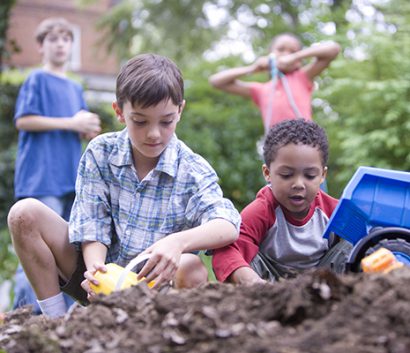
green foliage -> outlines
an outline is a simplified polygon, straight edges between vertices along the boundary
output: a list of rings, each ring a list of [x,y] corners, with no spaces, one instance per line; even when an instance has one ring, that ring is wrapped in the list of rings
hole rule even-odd
[[[17,132],[13,124],[14,106],[18,90],[17,86],[9,84],[5,84],[0,86],[0,172],[1,176],[0,183],[0,229],[6,226],[6,219],[8,210],[11,206],[14,200],[13,193],[14,167],[17,139]]]
[[[264,182],[261,171],[261,162],[256,152],[256,141],[263,134],[263,129],[260,116],[257,110],[250,101],[218,91],[212,88],[208,82],[209,75],[214,72],[221,63],[211,64],[207,63],[185,72],[186,92],[186,107],[181,120],[177,129],[178,136],[194,150],[208,160],[217,172],[220,178],[220,184],[226,196],[232,200],[239,209],[243,208],[255,195]]]
[[[4,280],[12,278],[13,275],[17,266],[17,258],[14,254],[10,240],[10,236],[8,232],[7,228],[2,228],[0,231],[0,261],[1,265],[0,276],[0,282],[1,284]]]
[[[120,59],[126,59],[133,53],[150,51],[169,56],[179,62],[195,61],[195,54],[199,54],[211,44],[217,31],[211,29],[203,9],[205,1],[188,1],[170,0],[165,3],[154,1],[138,1],[126,0],[120,2],[108,13],[102,18],[98,27],[105,32],[104,39],[108,44],[109,50],[114,50]]]
[[[350,6],[352,0],[326,1],[298,0],[291,1],[285,0],[267,0],[262,3],[253,0],[237,1],[202,0],[192,1],[169,0],[165,2],[160,0],[144,0],[138,1],[124,0],[116,4],[99,22],[99,29],[104,32],[104,43],[108,44],[109,50],[115,52],[119,58],[123,60],[142,52],[154,52],[168,56],[181,65],[195,66],[202,60],[204,52],[210,49],[221,40],[234,38],[229,32],[232,28],[232,22],[247,29],[245,33],[241,33],[237,39],[242,40],[253,47],[254,51],[259,54],[265,53],[273,36],[284,31],[300,34],[304,42],[309,44],[320,39],[324,35],[318,35],[321,28],[328,22],[335,19],[337,23],[344,23],[345,10]],[[82,0],[85,4],[90,1]]]
[[[353,56],[339,60],[333,65],[331,70],[332,80],[323,86],[317,94],[332,106],[333,114],[328,120],[323,112],[319,113],[320,119],[331,137],[331,171],[333,171],[333,187],[341,191],[358,167],[363,165],[398,170],[410,170],[410,123],[408,118],[410,111],[407,103],[410,98],[410,52],[408,36],[403,35],[407,30],[408,25],[403,26],[399,25],[410,13],[404,11],[402,16],[394,17],[397,22],[390,22],[389,26],[395,25],[395,31],[380,31],[370,23],[366,31],[358,30],[354,40],[354,46],[361,49],[365,59],[359,60]],[[400,1],[392,1],[390,6],[399,6]]]
[[[125,127],[119,123],[116,118],[112,107],[110,103],[93,102],[89,102],[88,107],[90,111],[99,115],[101,122],[102,133],[106,132],[115,131],[119,130]]]
[[[0,76],[3,69],[3,65],[4,59],[8,59],[9,52],[6,48],[6,42],[7,44],[6,35],[8,29],[9,19],[9,14],[12,8],[15,3],[15,0],[2,0],[0,3]],[[10,41],[9,46],[17,52],[17,47],[13,41]]]
[[[7,228],[7,217],[8,211],[14,201],[14,165],[17,142],[17,132],[14,126],[13,121],[15,100],[18,92],[18,86],[14,84],[6,82],[0,82],[0,176],[0,248],[0,283],[6,279],[11,277],[17,265],[17,260],[11,248],[10,237]]]
[[[204,264],[208,272],[208,281],[211,282],[216,282],[216,277],[213,271],[212,264],[212,256],[205,255],[205,253],[201,251],[199,254],[199,256]]]

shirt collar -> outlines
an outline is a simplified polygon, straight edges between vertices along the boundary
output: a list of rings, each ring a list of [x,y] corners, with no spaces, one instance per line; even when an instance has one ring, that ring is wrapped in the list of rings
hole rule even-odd
[[[133,161],[131,149],[131,144],[129,140],[128,132],[126,128],[118,133],[115,146],[112,151],[108,158],[109,163],[118,167],[132,165]],[[161,155],[156,167],[153,169],[160,172],[164,172],[172,177],[175,177],[177,173],[179,148],[178,140],[175,134],[174,134],[170,141],[168,145]]]
[[[132,154],[131,151],[131,146],[128,137],[128,132],[126,128],[116,134],[116,138],[115,145],[108,157],[108,162],[113,165],[119,167],[133,164]]]
[[[176,177],[179,161],[178,162],[179,149],[179,145],[178,140],[175,134],[174,134],[170,141],[168,145],[161,155],[156,167],[155,166],[155,170],[166,173],[172,177]]]

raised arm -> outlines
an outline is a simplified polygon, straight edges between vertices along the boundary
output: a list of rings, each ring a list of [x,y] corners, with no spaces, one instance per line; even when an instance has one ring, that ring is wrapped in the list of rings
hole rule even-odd
[[[229,93],[239,95],[245,97],[251,97],[251,92],[250,87],[252,83],[240,80],[239,78],[259,72],[264,71],[268,71],[269,65],[268,57],[259,57],[252,65],[245,66],[224,70],[209,77],[209,81],[212,86],[219,89]]]
[[[325,42],[327,43],[314,44],[309,47],[288,55],[282,56],[277,58],[277,63],[278,69],[284,72],[289,71],[289,67],[294,66],[294,63],[299,62],[304,59],[309,58],[313,58],[313,60],[301,68],[306,72],[306,73],[311,80],[312,80],[324,70],[328,67],[332,60],[336,58],[339,53],[341,49],[339,44],[335,42]]]

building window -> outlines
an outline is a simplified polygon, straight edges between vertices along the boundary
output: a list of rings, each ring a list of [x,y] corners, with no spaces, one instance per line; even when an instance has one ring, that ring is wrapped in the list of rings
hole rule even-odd
[[[81,30],[80,26],[72,24],[72,28],[74,36],[74,39],[72,47],[72,51],[70,60],[69,65],[70,69],[74,71],[77,71],[81,69]]]

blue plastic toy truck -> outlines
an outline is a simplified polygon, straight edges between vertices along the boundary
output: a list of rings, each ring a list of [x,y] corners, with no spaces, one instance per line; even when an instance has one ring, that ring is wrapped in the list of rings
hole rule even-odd
[[[360,167],[356,172],[346,187],[332,216],[325,231],[324,237],[328,238],[332,232],[351,243],[353,247],[347,259],[345,267],[346,271],[360,272],[360,260],[382,247],[391,251],[399,261],[410,267],[410,173],[406,172],[367,167]]]

